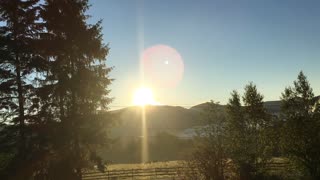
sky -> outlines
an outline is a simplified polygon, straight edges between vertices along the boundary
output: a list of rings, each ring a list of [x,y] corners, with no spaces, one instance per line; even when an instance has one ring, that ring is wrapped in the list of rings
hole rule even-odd
[[[316,95],[320,95],[320,10],[320,1],[314,0],[303,1],[299,0],[198,0],[91,0],[91,7],[87,13],[91,16],[88,23],[93,23],[102,19],[103,35],[104,43],[109,44],[110,50],[107,60],[108,65],[114,67],[110,77],[115,79],[110,87],[111,95],[114,99],[110,109],[120,108],[132,105],[133,92],[143,84],[141,58],[146,49],[159,45],[170,47],[179,54],[183,62],[183,71],[182,78],[172,86],[155,86],[158,79],[153,79],[152,83],[149,82],[143,85],[152,89],[155,100],[162,104],[183,106],[188,107],[211,100],[226,104],[232,90],[237,90],[242,94],[244,86],[250,82],[254,82],[259,90],[264,96],[266,101],[279,99],[285,87],[292,85],[301,69],[307,75]],[[161,70],[165,74],[167,70],[161,66]],[[166,59],[164,64],[168,64]]]

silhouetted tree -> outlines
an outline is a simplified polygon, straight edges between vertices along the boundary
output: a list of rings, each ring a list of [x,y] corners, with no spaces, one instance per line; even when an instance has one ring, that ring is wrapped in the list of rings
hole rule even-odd
[[[235,91],[232,92],[227,108],[228,115],[226,129],[226,135],[228,150],[228,154],[237,168],[239,172],[240,179],[253,179],[258,178],[265,163],[270,157],[271,150],[272,150],[268,135],[268,131],[270,126],[270,119],[271,117],[266,111],[263,104],[263,97],[257,90],[256,86],[252,83],[245,86],[245,91],[243,97],[244,106],[241,106],[240,95]]]
[[[46,178],[57,179],[81,179],[81,169],[88,166],[90,161],[97,163],[102,171],[104,166],[96,151],[98,147],[106,145],[107,141],[106,132],[110,116],[106,111],[111,100],[108,96],[109,92],[107,88],[112,80],[107,76],[111,69],[106,66],[105,61],[109,48],[102,43],[101,22],[91,25],[85,23],[88,17],[85,13],[89,6],[87,0],[63,0],[59,1],[49,0],[41,2],[37,0],[5,0],[0,2],[0,19],[1,23],[0,32],[0,100],[1,123],[0,132],[1,148],[0,157],[5,163],[0,167],[1,175],[7,175],[12,179],[26,179],[32,176],[42,179]]]
[[[250,142],[254,146],[250,149],[252,150],[251,154],[254,162],[255,169],[257,169],[264,166],[265,161],[270,158],[271,146],[270,142],[267,136],[268,131],[271,121],[271,116],[267,112],[264,106],[263,101],[263,95],[258,92],[256,86],[252,82],[245,87],[245,91],[243,97],[244,106],[245,118],[247,122],[248,134],[249,139],[250,137]]]
[[[252,168],[249,155],[247,152],[251,148],[248,142],[247,132],[248,130],[246,121],[244,117],[244,110],[241,104],[240,94],[236,91],[231,92],[231,97],[227,106],[227,112],[228,116],[226,124],[226,138],[228,157],[231,158],[237,169],[238,170],[240,179],[250,179],[250,172]]]
[[[91,161],[102,163],[101,159],[97,155],[96,150],[101,146],[106,145],[107,141],[106,132],[110,117],[106,112],[107,106],[112,100],[108,97],[109,91],[107,88],[112,80],[107,76],[111,69],[106,66],[105,61],[109,48],[102,43],[101,26],[101,22],[92,25],[86,24],[87,16],[85,13],[88,8],[88,0],[46,0],[42,7],[41,16],[47,31],[42,36],[44,49],[43,54],[47,58],[48,68],[44,79],[41,80],[43,88],[39,88],[39,95],[42,99],[41,106],[42,108],[40,113],[47,119],[51,119],[55,123],[52,135],[52,145],[53,153],[50,160],[48,170],[49,176],[55,179],[80,179],[82,168],[87,167]]]
[[[39,145],[34,144],[33,138],[37,136],[38,132],[34,130],[34,119],[36,115],[36,106],[32,106],[37,100],[35,93],[34,74],[43,70],[42,63],[43,59],[39,54],[36,48],[39,37],[39,31],[41,27],[37,21],[38,19],[39,7],[37,6],[38,0],[4,0],[0,2],[0,19],[1,23],[0,32],[0,97],[1,101],[0,108],[2,125],[0,138],[1,142],[0,150],[4,153],[10,154],[12,158],[7,166],[4,170],[4,174],[10,174],[15,177],[10,178],[23,179],[32,174],[32,172],[36,163],[28,166],[25,164],[30,164],[37,155],[34,148]]]
[[[300,72],[296,81],[294,81],[294,86],[286,88],[282,95],[282,117],[284,122],[284,126],[282,132],[282,142],[283,150],[284,154],[294,162],[295,162],[307,172],[306,174],[310,176],[314,179],[320,179],[320,143],[320,112],[319,99],[314,97],[314,94],[309,82],[303,72]]]

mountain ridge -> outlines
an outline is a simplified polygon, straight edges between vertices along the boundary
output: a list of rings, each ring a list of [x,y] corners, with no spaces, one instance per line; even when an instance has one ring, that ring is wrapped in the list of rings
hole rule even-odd
[[[161,105],[147,105],[143,108],[140,106],[132,106],[116,110],[111,112],[118,116],[118,120],[116,124],[112,129],[112,136],[117,137],[123,136],[130,137],[140,137],[143,135],[142,132],[143,123],[145,123],[145,126],[148,130],[149,136],[153,136],[161,132],[166,132],[175,135],[180,135],[189,130],[206,124],[203,120],[203,113],[207,106],[208,102],[198,104],[189,108],[179,106]],[[263,103],[267,111],[272,114],[277,116],[280,114],[281,106],[281,100],[276,100],[274,101],[267,101]],[[218,105],[224,112],[226,105]],[[314,98],[320,101],[320,95]],[[145,122],[141,121],[144,117]]]
[[[111,132],[112,136],[117,137],[123,136],[128,137],[142,137],[143,117],[145,120],[145,125],[148,130],[149,136],[153,136],[161,132],[165,132],[176,135],[185,133],[184,131],[200,126],[204,126],[203,115],[204,109],[206,108],[207,102],[187,108],[179,106],[161,105],[147,105],[143,108],[140,106],[132,106],[116,110],[110,112],[117,116],[116,125],[112,128]],[[225,109],[227,105],[218,105],[223,109]],[[276,111],[281,108],[275,108],[271,111]]]

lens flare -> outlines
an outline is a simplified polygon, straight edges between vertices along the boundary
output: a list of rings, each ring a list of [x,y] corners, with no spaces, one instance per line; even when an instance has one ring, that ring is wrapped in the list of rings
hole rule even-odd
[[[142,163],[147,163],[149,161],[149,157],[148,142],[148,133],[147,129],[148,130],[147,126],[146,111],[145,106],[141,106],[142,110],[142,142],[141,146],[142,144],[141,159]]]
[[[148,84],[152,84],[152,87],[158,87],[162,88],[175,87],[180,82],[183,77],[184,69],[184,65],[183,60],[180,54],[173,48],[169,46],[163,45],[157,45],[149,48],[145,49],[142,55],[141,63],[142,63],[144,79]]]

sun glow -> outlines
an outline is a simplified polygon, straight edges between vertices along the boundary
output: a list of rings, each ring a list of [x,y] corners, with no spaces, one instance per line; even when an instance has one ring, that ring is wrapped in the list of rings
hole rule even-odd
[[[152,91],[150,88],[146,88],[142,87],[142,88],[137,89],[134,94],[133,99],[133,104],[136,105],[142,106],[147,105],[154,105],[158,104],[154,99]]]

